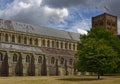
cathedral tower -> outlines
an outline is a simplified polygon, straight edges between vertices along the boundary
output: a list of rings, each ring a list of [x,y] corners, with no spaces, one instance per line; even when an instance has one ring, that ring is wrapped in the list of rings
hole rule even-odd
[[[116,36],[117,34],[117,16],[110,15],[110,14],[105,13],[94,17],[92,17],[92,27],[101,26],[102,26],[107,29],[115,31],[114,32]]]

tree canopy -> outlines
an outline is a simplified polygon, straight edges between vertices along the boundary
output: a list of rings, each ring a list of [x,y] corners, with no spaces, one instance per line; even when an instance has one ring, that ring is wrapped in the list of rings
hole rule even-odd
[[[98,74],[98,80],[100,76],[100,74],[102,74],[106,73],[111,72],[117,67],[118,59],[119,54],[118,53],[116,50],[119,49],[118,45],[116,44],[120,44],[116,42],[120,42],[118,38],[116,37],[112,31],[106,30],[105,28],[99,27],[95,27],[97,28],[92,28],[88,33],[87,35],[80,35],[80,42],[78,44],[78,50],[76,55],[78,59],[78,60],[75,64],[75,68],[82,72],[86,71],[89,72],[93,72],[97,74]]]

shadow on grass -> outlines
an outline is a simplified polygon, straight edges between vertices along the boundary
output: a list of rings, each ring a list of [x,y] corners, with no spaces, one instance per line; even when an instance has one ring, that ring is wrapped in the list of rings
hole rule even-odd
[[[99,79],[95,78],[64,78],[62,79],[57,79],[57,80],[70,81],[74,81],[72,82],[77,81],[92,81],[99,80],[103,80],[103,78]]]

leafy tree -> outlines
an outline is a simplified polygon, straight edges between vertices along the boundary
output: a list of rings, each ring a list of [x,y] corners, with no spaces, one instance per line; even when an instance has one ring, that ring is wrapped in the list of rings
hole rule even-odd
[[[91,28],[90,32],[89,30],[87,35],[81,35],[80,38],[81,42],[83,38],[83,40],[86,38],[95,38],[99,40],[100,39],[104,39],[107,43],[106,44],[112,47],[113,49],[114,47],[114,50],[118,52],[120,54],[119,50],[120,52],[120,40],[115,34],[114,36],[114,31],[106,29],[102,27],[98,26],[99,27]]]
[[[114,34],[113,33],[113,32],[103,29],[105,28],[97,27],[99,28],[94,28],[89,31],[87,35],[81,35],[81,38],[79,43],[78,44],[78,51],[76,55],[78,59],[78,60],[75,64],[75,68],[78,69],[78,70],[83,72],[84,71],[93,72],[98,74],[98,79],[99,79],[101,74],[107,73],[112,71],[117,67],[118,59],[118,54],[115,48],[119,48],[114,44],[109,45],[111,44],[108,42],[108,39],[110,39],[110,42],[116,43],[116,41],[111,40],[111,38],[116,40],[118,41]]]

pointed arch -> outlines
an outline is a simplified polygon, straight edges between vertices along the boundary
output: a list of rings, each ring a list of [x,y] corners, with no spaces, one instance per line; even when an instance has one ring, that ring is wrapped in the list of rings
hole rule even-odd
[[[38,58],[38,63],[42,63],[42,57],[40,55]]]
[[[29,63],[30,61],[30,56],[28,54],[26,57],[26,62]]]

